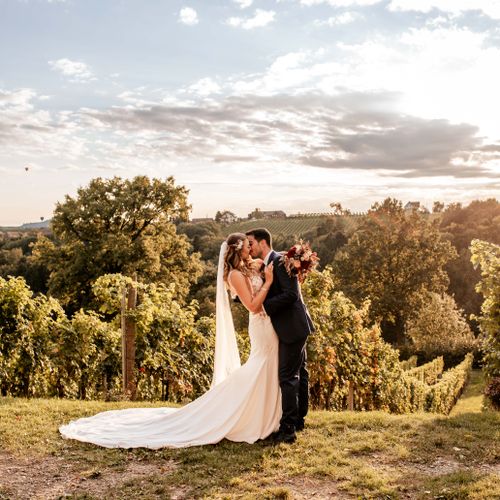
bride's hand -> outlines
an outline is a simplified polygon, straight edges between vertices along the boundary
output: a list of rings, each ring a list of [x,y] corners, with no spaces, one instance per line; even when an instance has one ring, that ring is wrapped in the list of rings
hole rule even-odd
[[[265,275],[265,283],[269,285],[271,285],[273,281],[274,277],[273,272],[273,263],[271,262],[265,269],[264,273]]]

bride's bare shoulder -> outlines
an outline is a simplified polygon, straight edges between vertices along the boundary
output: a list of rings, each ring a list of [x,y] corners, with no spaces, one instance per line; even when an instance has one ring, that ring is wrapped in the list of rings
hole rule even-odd
[[[243,277],[243,273],[240,270],[236,269],[231,269],[228,274],[227,277],[228,281],[230,282],[235,279],[238,280],[241,278],[239,277]]]

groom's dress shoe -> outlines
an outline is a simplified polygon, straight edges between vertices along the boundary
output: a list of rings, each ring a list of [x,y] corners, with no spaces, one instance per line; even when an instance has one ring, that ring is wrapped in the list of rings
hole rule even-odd
[[[304,425],[305,427],[304,421],[300,421],[296,424],[295,428],[296,432],[300,432],[300,431],[304,430]]]
[[[294,431],[290,432],[279,431],[273,435],[272,439],[274,444],[278,444],[283,443],[291,444],[295,442],[297,437],[295,432]]]

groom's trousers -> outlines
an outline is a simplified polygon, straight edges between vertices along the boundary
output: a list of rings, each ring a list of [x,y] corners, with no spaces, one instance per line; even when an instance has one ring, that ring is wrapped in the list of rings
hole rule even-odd
[[[282,417],[280,423],[280,430],[289,433],[293,432],[297,424],[303,421],[308,411],[309,389],[308,385],[309,375],[307,369],[306,339],[292,344],[279,343],[279,381],[282,394]]]

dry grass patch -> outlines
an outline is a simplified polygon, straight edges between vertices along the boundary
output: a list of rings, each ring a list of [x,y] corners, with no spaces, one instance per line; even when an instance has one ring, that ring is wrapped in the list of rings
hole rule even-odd
[[[57,432],[58,426],[72,419],[109,409],[137,406],[157,406],[140,403],[112,403],[72,401],[0,399],[0,484],[0,498],[35,498],[39,494],[51,499],[67,495],[73,498],[284,498],[385,498],[389,499],[440,498],[500,498],[499,445],[500,413],[480,410],[481,376],[475,372],[473,382],[466,391],[461,406],[448,417],[430,414],[392,415],[381,412],[311,412],[305,429],[294,444],[274,447],[262,442],[252,445],[224,441],[216,445],[175,450],[165,449],[155,451],[144,449],[125,450],[100,448],[89,444],[63,440]]]

